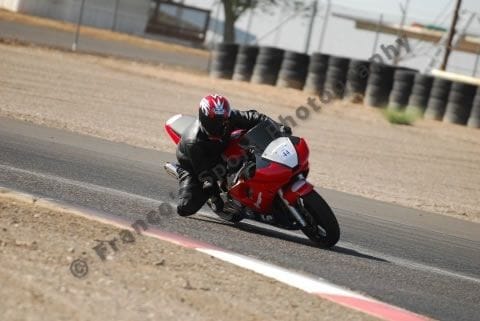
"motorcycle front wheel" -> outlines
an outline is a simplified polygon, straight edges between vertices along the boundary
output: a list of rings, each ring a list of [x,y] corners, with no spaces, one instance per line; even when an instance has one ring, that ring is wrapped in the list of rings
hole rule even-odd
[[[307,223],[306,227],[302,228],[302,232],[312,241],[318,246],[324,248],[329,248],[335,245],[338,241],[340,237],[340,229],[336,217],[328,204],[316,191],[312,190],[312,191],[300,199],[296,207],[299,212],[302,213]]]

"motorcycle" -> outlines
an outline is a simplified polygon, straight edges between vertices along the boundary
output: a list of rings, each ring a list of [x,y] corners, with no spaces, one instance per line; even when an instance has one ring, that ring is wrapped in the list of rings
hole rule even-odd
[[[266,121],[258,124],[250,130],[237,130],[231,133],[230,141],[222,156],[226,164],[212,170],[217,174],[214,183],[218,184],[224,204],[222,211],[218,211],[210,201],[206,202],[220,218],[230,222],[237,223],[244,219],[250,219],[289,230],[300,230],[317,246],[324,248],[330,248],[338,242],[340,235],[340,230],[336,217],[328,204],[315,190],[313,186],[306,179],[309,172],[309,151],[306,141],[302,138],[285,134],[274,121]],[[176,145],[180,142],[182,133],[197,120],[195,117],[179,114],[168,119],[165,125],[165,130]],[[167,162],[164,167],[168,174],[178,179],[179,165]]]

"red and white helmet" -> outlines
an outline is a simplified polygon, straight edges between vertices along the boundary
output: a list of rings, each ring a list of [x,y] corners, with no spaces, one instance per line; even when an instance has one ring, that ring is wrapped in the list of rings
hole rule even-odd
[[[210,136],[216,138],[220,138],[225,135],[228,127],[228,121],[230,117],[231,111],[230,105],[227,99],[220,95],[214,94],[206,96],[200,101],[199,110],[199,120],[202,127],[205,132]]]

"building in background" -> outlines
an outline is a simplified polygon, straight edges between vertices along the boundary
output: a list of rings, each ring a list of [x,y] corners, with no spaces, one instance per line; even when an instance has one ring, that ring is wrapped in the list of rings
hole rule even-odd
[[[249,10],[239,18],[236,24],[236,42],[243,44],[252,44],[277,47],[301,52],[305,51],[307,41],[310,43],[308,53],[319,51],[330,54],[359,59],[367,59],[380,50],[380,44],[388,45],[394,43],[397,38],[395,34],[380,32],[377,38],[375,31],[358,28],[355,19],[345,19],[340,16],[346,14],[378,22],[381,15],[383,23],[391,25],[401,23],[401,14],[396,0],[364,0],[360,9],[359,1],[333,0],[304,0],[306,5],[311,5],[316,1],[317,5],[311,36],[308,40],[310,21],[308,14],[288,11],[280,6],[272,6],[268,12],[260,10]],[[172,37],[185,40],[189,44],[211,44],[222,40],[224,15],[221,0],[181,0],[171,1],[184,6],[180,11],[178,5],[167,4],[165,0],[85,0],[85,8],[82,24],[150,37],[157,37],[158,33],[171,37],[159,39],[172,41]],[[0,0],[0,6],[14,11],[77,23],[82,0]],[[433,0],[411,0],[411,6],[424,9],[421,18],[414,11],[405,19],[405,25],[435,25],[441,28],[447,26],[451,18],[452,1],[446,0],[432,8]],[[409,39],[411,53],[400,57],[399,64],[424,71],[436,49],[435,43],[423,41],[419,39]],[[474,76],[480,75],[478,55],[480,51],[480,46],[476,54],[473,49],[468,52],[453,51],[449,62],[448,70]],[[464,0],[464,12],[480,10],[479,0]],[[480,35],[480,15],[473,22],[467,32]]]
[[[150,7],[150,0],[110,0],[86,0],[84,6],[84,13],[82,19],[82,24],[105,29],[112,29],[122,32],[140,35],[144,34],[145,28],[149,17]],[[75,23],[78,22],[82,0],[0,0],[0,7],[13,11],[59,20]]]

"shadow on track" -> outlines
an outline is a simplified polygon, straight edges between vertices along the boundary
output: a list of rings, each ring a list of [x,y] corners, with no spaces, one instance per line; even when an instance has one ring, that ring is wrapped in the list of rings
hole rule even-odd
[[[209,217],[194,217],[187,217],[190,219],[232,227],[245,232],[272,238],[280,239],[286,241],[303,245],[318,249],[321,249],[316,246],[308,239],[274,230],[246,223],[240,222],[235,224]],[[360,258],[381,262],[388,262],[390,261],[374,256],[365,254],[352,249],[336,245],[331,249],[323,249],[323,250]]]

